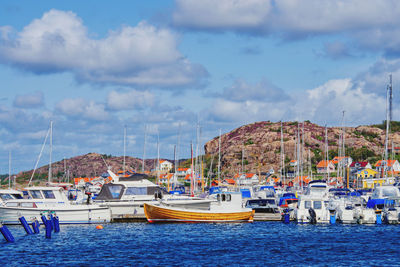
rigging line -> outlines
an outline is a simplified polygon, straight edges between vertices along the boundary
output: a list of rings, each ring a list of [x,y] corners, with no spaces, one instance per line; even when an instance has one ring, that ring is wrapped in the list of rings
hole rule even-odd
[[[29,187],[31,183],[37,168],[39,162],[44,149],[45,145],[47,141],[47,139],[50,133],[50,127],[49,130],[48,130],[44,141],[39,155],[37,160],[33,171],[31,177],[29,181],[28,186]]]

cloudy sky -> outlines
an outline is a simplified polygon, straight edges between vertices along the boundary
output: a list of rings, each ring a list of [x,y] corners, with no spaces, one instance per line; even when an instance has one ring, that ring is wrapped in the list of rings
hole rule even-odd
[[[14,172],[33,168],[51,120],[54,122],[54,161],[90,152],[123,155],[123,128],[127,127],[127,155],[142,157],[145,131],[147,135],[146,157],[155,157],[157,153],[157,138],[159,134],[161,157],[173,158],[173,148],[180,136],[179,156],[187,158],[190,154],[190,141],[196,142],[196,124],[200,125],[202,143],[218,135],[220,129],[227,132],[241,125],[257,121],[306,120],[331,126],[340,125],[342,110],[346,111],[345,124],[351,126],[381,122],[385,117],[386,90],[389,74],[393,74],[394,96],[394,119],[399,119],[397,90],[400,78],[400,2],[395,0],[301,0],[239,0],[89,1],[20,1],[4,0],[0,6],[0,173],[8,173],[8,152],[12,151]],[[49,154],[47,148],[39,165],[45,165]]]

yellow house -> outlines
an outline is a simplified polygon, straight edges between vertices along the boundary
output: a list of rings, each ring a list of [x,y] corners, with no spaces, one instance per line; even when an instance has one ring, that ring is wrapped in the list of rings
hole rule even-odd
[[[365,169],[359,170],[357,173],[357,178],[372,178],[377,177],[375,176],[379,173],[378,172],[372,169],[367,168]]]
[[[364,169],[357,172],[357,179],[362,179],[363,188],[375,188],[375,186],[379,185],[381,186],[385,184],[392,184],[396,181],[394,177],[378,177],[377,179],[378,173],[378,172],[372,169]]]

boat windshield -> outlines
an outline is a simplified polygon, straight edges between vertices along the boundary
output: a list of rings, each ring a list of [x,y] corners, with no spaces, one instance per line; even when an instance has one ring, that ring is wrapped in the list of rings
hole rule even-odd
[[[145,187],[128,187],[125,192],[125,195],[147,195],[147,188]]]
[[[45,198],[46,199],[55,199],[55,196],[53,191],[49,190],[44,190],[42,191]]]
[[[33,199],[41,199],[43,198],[40,192],[40,190],[31,190],[29,191]]]
[[[314,201],[313,206],[314,209],[322,209],[322,202],[320,201]]]
[[[305,209],[307,209],[311,208],[311,201],[305,201],[304,204]]]
[[[0,198],[3,200],[9,200],[14,198],[9,194],[0,194]]]
[[[12,194],[12,196],[16,199],[23,199],[22,195],[20,194]]]
[[[372,197],[373,198],[384,198],[389,197],[393,198],[394,197],[399,197],[399,193],[398,195],[399,189],[395,187],[379,187],[373,192]]]
[[[109,187],[109,191],[111,194],[113,198],[118,198],[120,194],[122,189],[123,189],[123,186],[121,185],[110,185]]]

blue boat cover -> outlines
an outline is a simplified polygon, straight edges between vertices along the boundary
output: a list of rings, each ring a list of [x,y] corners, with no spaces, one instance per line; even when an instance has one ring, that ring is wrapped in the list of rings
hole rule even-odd
[[[222,192],[220,188],[218,187],[212,187],[209,189],[209,193],[210,195],[213,194],[217,194]]]
[[[376,205],[384,205],[385,201],[385,199],[371,199],[369,200],[368,200],[367,204],[367,208],[375,208]]]
[[[249,189],[240,189],[241,195],[242,193],[242,198],[251,198],[251,193]]]

